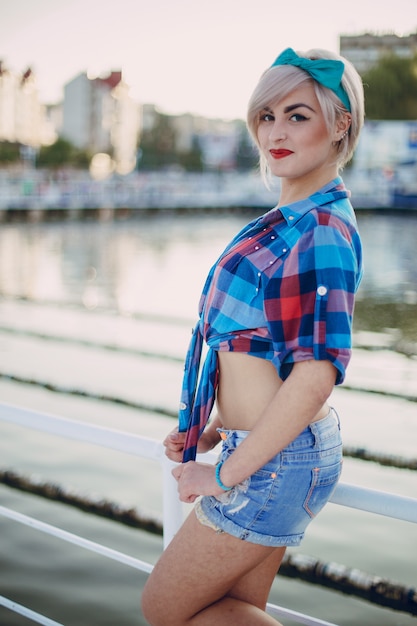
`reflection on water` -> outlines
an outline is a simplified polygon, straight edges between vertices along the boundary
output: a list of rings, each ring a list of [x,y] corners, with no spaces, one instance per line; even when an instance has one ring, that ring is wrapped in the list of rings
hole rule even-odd
[[[377,215],[369,213],[365,215],[359,214],[358,218],[359,226],[364,246],[365,274],[360,293],[363,299],[372,297],[376,301],[402,301],[408,304],[417,304],[417,275],[416,252],[417,230],[417,215]]]
[[[103,307],[126,313],[148,312],[194,319],[198,299],[207,270],[225,244],[248,219],[247,215],[214,215],[190,217],[161,216],[118,222],[75,222],[3,225],[0,232],[0,294],[32,299],[71,302],[90,308]],[[417,340],[417,266],[416,262],[417,216],[368,213],[359,213],[358,220],[364,246],[365,273],[358,295],[355,324],[359,327],[374,331],[397,327],[407,336]]]
[[[376,331],[395,330],[399,339],[417,341],[417,252],[416,248],[417,234],[417,215],[390,215],[369,213],[357,215],[364,248],[364,277],[358,293],[355,316],[355,328]]]
[[[144,218],[122,222],[80,222],[24,224],[4,224],[0,230],[0,293],[11,297],[0,306],[0,370],[20,380],[47,381],[47,389],[2,378],[0,384],[2,401],[160,439],[173,427],[170,418],[121,404],[96,400],[103,395],[175,410],[182,377],[182,360],[206,271],[227,242],[248,219],[248,215]],[[0,586],[4,595],[70,626],[84,624],[91,626],[146,626],[138,610],[138,596],[146,577],[73,548],[0,519],[2,536],[8,536],[8,549],[0,552]],[[143,512],[160,512],[160,474],[147,461],[75,442],[58,443],[54,437],[2,424],[0,440],[1,465],[77,488],[83,494],[100,494],[111,500],[137,504]],[[413,258],[417,222],[413,216],[400,217],[359,215],[364,244],[366,271],[358,299],[357,320],[366,328],[409,327],[416,333],[415,297],[417,281]],[[416,570],[407,555],[416,551],[414,526],[331,506],[313,524],[300,552],[408,584]],[[412,456],[417,424],[414,404],[400,399],[351,392],[337,389],[336,404],[342,417],[346,444]],[[160,540],[74,510],[0,486],[0,497],[4,505],[154,563],[161,549]],[[413,617],[383,609],[298,581],[279,578],[274,584],[270,600],[345,626],[355,623],[373,626],[412,625]],[[411,496],[416,493],[415,473],[345,459],[344,481]],[[352,382],[359,379],[361,388],[372,376],[385,388],[388,377],[392,383],[392,352],[375,362],[370,352],[349,367]],[[415,370],[408,367],[397,374],[405,393],[414,393]],[[135,349],[181,357],[177,361],[152,359],[132,353]],[[93,398],[49,392],[54,385],[66,389],[78,389],[95,394]],[[21,619],[0,610],[0,624],[21,626]],[[66,304],[59,307],[11,301],[15,297]],[[187,318],[191,325],[164,323],[151,317]],[[125,315],[90,314],[78,308],[115,310]],[[139,320],[128,314],[152,313]],[[104,349],[114,343],[120,350]]]

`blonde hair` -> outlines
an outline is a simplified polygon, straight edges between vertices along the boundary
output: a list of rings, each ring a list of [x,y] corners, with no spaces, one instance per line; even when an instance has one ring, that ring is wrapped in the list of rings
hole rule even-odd
[[[281,65],[268,68],[262,75],[249,101],[247,115],[247,127],[259,151],[260,157],[260,169],[265,181],[270,173],[265,159],[261,152],[257,135],[261,111],[286,97],[289,93],[304,84],[312,84],[330,133],[339,119],[348,111],[334,92],[315,81],[306,71],[291,65]],[[330,51],[318,49],[313,49],[307,52],[296,52],[299,56],[311,59],[330,59],[343,61],[345,67],[342,79],[342,85],[349,99],[351,110],[351,123],[347,135],[338,142],[337,147],[336,161],[340,170],[351,159],[358,142],[360,132],[364,122],[364,93],[361,78],[352,64],[344,58]]]

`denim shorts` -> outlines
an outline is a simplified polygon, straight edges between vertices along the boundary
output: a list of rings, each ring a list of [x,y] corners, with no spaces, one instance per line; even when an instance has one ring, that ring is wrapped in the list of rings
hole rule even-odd
[[[311,424],[304,430],[284,449],[254,474],[231,490],[217,497],[211,496],[203,496],[196,506],[196,515],[201,523],[212,528],[219,533],[225,532],[238,538],[254,543],[269,546],[298,546],[303,538],[306,528],[328,501],[335,489],[341,473],[342,465],[342,445],[339,419],[332,408],[326,417]],[[248,435],[249,431],[233,430],[220,430],[223,440],[223,446],[218,461],[225,461]]]

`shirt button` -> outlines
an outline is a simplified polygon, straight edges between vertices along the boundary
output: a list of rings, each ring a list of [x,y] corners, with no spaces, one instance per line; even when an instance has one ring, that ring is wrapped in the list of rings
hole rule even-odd
[[[276,237],[272,235],[271,238],[271,240],[274,240],[275,238]]]
[[[324,286],[322,285],[318,287],[317,292],[319,296],[323,296],[327,294],[327,288]]]
[[[284,253],[288,250],[285,248],[282,249],[283,253]]]
[[[259,250],[259,246],[255,246],[255,250]]]
[[[294,216],[290,215],[289,218],[290,221],[294,220]]]
[[[180,402],[179,407],[180,410],[185,410],[187,408],[187,404],[183,402]]]

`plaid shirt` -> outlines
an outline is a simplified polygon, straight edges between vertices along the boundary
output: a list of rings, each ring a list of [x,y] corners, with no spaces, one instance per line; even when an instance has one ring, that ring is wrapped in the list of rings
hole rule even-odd
[[[200,300],[200,319],[194,331],[187,355],[179,415],[179,430],[187,433],[183,461],[194,460],[198,440],[203,431],[213,407],[218,380],[217,352],[224,350],[240,352],[270,360],[283,380],[288,377],[294,363],[311,359],[331,361],[337,370],[336,384],[342,383],[351,353],[351,333],[355,294],[362,276],[361,247],[355,216],[342,180],[338,177],[308,198],[269,212],[246,225],[230,243],[210,271]],[[210,348],[200,373],[200,363],[204,339]]]

